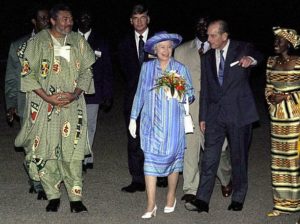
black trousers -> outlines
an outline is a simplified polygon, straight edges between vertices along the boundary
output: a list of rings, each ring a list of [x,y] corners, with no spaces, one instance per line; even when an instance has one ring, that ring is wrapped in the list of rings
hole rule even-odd
[[[132,182],[140,183],[144,184],[145,183],[144,176],[144,168],[143,170],[144,162],[144,155],[140,145],[139,128],[139,124],[140,126],[139,118],[137,121],[137,136],[138,137],[134,138],[130,135],[128,128],[130,120],[130,112],[124,112],[125,120],[126,125],[128,142],[127,146],[128,154],[128,163],[130,175],[132,176]]]
[[[205,137],[205,146],[201,162],[201,168],[200,181],[196,197],[199,199],[209,203],[213,191],[222,148],[225,137],[228,139],[232,169],[232,181],[233,189],[232,200],[240,203],[244,203],[248,187],[248,152],[251,139],[252,129],[252,123],[241,127],[238,127],[229,122],[227,123],[222,120],[224,119],[218,119],[212,124],[206,124]]]

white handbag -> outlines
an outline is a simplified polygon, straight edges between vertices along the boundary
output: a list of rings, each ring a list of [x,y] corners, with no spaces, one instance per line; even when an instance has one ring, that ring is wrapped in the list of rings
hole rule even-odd
[[[185,132],[186,134],[193,133],[194,131],[194,126],[192,118],[189,112],[189,107],[188,98],[186,98],[186,103],[184,105],[185,111],[184,122]]]

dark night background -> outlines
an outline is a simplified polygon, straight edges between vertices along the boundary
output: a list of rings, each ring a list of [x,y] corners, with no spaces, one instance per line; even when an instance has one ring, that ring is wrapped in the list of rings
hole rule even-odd
[[[277,0],[270,1],[262,0],[230,0],[232,1],[220,0],[192,1],[184,0],[146,0],[142,1],[148,5],[151,19],[150,26],[156,30],[165,30],[178,33],[182,35],[185,41],[193,38],[193,26],[195,18],[203,13],[212,17],[223,18],[229,22],[232,38],[253,42],[265,55],[272,54],[272,46],[273,40],[272,27],[278,25],[296,29],[300,32],[300,1],[294,0],[279,1]],[[95,27],[105,34],[110,40],[112,50],[114,54],[119,39],[130,29],[129,18],[129,14],[132,6],[135,1],[131,0],[70,0],[65,2],[70,5],[75,13],[77,9],[90,6],[96,15]],[[0,4],[0,19],[1,23],[0,48],[0,58],[2,62],[6,59],[10,42],[15,39],[31,31],[31,25],[27,16],[29,11],[33,4],[40,2],[45,2],[50,6],[59,1],[26,0],[28,1],[2,0]]]

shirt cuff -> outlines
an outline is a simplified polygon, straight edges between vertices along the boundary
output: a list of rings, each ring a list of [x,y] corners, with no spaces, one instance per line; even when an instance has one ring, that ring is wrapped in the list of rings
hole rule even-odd
[[[252,60],[251,65],[257,65],[257,60],[250,56],[247,56]]]

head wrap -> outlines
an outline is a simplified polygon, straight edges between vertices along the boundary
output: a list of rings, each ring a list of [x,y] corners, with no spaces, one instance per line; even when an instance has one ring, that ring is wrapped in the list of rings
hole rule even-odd
[[[284,38],[292,44],[295,49],[300,45],[300,36],[298,35],[297,34],[296,30],[292,29],[277,27],[273,27],[273,30],[274,34],[280,37]]]

